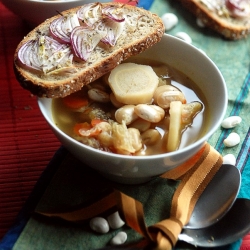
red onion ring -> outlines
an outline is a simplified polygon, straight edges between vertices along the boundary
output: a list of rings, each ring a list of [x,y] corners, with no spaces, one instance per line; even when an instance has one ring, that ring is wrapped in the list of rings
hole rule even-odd
[[[101,3],[97,2],[95,3],[90,3],[83,6],[77,11],[77,15],[79,19],[83,21],[87,26],[91,27],[97,22],[102,19],[102,7]]]
[[[118,8],[115,6],[107,6],[102,9],[102,11],[103,15],[107,17],[116,22],[121,22],[125,21],[125,18],[123,13],[121,9],[122,8]]]
[[[42,71],[45,73],[58,69],[58,64],[62,68],[65,66],[69,67],[70,64],[72,64],[73,55],[70,48],[66,44],[62,44],[50,37],[46,36],[39,36],[37,39],[31,40],[26,43],[22,45],[18,52],[18,60],[29,69]]]
[[[106,32],[105,38],[104,36],[101,40],[101,41],[106,44],[113,46],[115,45],[118,39],[122,33],[125,22],[116,22],[112,20],[107,18],[103,23],[103,28]]]
[[[76,14],[72,14],[74,15],[63,16],[56,19],[52,21],[52,22],[50,25],[50,32],[55,39],[62,43],[70,43],[70,35],[73,28],[80,25],[78,18]]]
[[[86,26],[79,26],[74,28],[71,34],[71,43],[76,56],[80,58],[85,61],[87,60],[91,53],[100,41],[101,40],[103,36],[102,32],[98,31],[94,29],[90,29]]]

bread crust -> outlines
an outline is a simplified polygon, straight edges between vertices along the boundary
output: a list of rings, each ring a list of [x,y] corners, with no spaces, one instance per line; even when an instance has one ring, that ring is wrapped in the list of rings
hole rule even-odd
[[[242,39],[247,37],[250,32],[250,23],[248,20],[247,22],[242,20],[237,20],[231,17],[232,18],[224,18],[219,16],[215,13],[210,10],[203,4],[202,4],[200,0],[179,0],[185,8],[195,15],[196,17],[200,19],[205,26],[210,28],[217,32],[227,39],[232,40],[237,40]]]
[[[33,94],[40,97],[57,98],[66,96],[81,89],[85,85],[99,78],[109,72],[124,60],[134,55],[136,55],[142,52],[156,43],[159,42],[164,33],[165,29],[160,17],[144,9],[129,5],[125,5],[118,3],[105,3],[102,5],[113,5],[122,6],[126,12],[140,17],[144,17],[151,20],[151,24],[146,33],[144,29],[140,34],[139,28],[136,32],[129,33],[129,30],[125,30],[125,32],[118,40],[114,47],[107,47],[101,48],[97,46],[92,55],[98,57],[98,60],[91,59],[86,62],[77,60],[72,60],[77,72],[65,76],[47,76],[41,73],[28,70],[21,65],[20,64],[18,58],[18,51],[22,45],[28,41],[36,38],[37,34],[49,34],[49,26],[52,21],[61,16],[58,15],[48,19],[33,30],[20,42],[16,49],[14,56],[14,70],[16,78],[24,89],[28,90]],[[81,7],[77,7],[63,12],[60,14],[65,15],[76,11]],[[98,49],[102,52],[105,50],[105,56],[99,58]]]

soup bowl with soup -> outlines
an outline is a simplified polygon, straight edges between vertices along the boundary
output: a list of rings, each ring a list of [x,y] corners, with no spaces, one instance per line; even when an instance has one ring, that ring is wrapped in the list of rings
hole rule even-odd
[[[139,55],[131,58],[120,65],[109,74],[86,86],[82,90],[67,97],[58,99],[39,98],[38,103],[42,113],[60,142],[78,159],[83,163],[83,167],[91,167],[109,179],[120,183],[133,184],[144,183],[180,165],[196,154],[219,127],[225,114],[227,106],[227,91],[225,82],[222,75],[216,65],[201,51],[195,47],[175,37],[165,34],[160,42]],[[124,92],[129,94],[124,96]],[[134,85],[130,83],[134,81]]]

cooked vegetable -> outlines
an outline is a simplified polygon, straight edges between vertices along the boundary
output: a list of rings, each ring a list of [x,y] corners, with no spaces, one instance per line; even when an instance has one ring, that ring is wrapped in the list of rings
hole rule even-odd
[[[111,71],[108,81],[111,88],[117,100],[122,103],[127,104],[139,104],[150,103],[152,99],[154,92],[158,85],[158,77],[150,66],[145,65],[141,65],[133,63],[124,63],[119,65]]]
[[[200,112],[202,110],[202,106],[200,102],[194,102],[186,104],[183,104],[179,101],[174,101],[170,103],[170,111],[169,109],[170,116],[170,120],[168,137],[167,146],[167,151],[173,151],[177,149],[178,149],[180,142],[182,130],[184,129],[186,125],[191,125],[196,114]]]
[[[68,107],[74,109],[79,109],[88,105],[88,99],[83,96],[76,95],[72,94],[74,95],[65,96],[67,97],[63,98],[63,103]]]
[[[181,122],[185,125],[193,124],[192,123],[194,118],[196,114],[200,112],[201,111],[203,107],[201,103],[196,101],[197,102],[193,102],[185,104],[182,105],[182,118]]]
[[[142,147],[140,136],[140,132],[138,130],[134,128],[129,128],[129,130],[124,122],[122,124],[114,123],[112,127],[112,134],[114,146],[118,153],[129,155],[136,152],[137,151]]]
[[[170,111],[169,109],[170,116],[170,120],[168,136],[167,145],[167,151],[175,151],[178,147],[180,142],[181,134],[181,121],[182,103],[179,101],[174,101],[170,103]]]

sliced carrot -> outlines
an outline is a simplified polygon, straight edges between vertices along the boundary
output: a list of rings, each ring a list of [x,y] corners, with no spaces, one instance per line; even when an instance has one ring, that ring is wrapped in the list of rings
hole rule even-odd
[[[93,127],[92,128],[92,129],[88,131],[88,133],[90,137],[94,137],[98,135],[102,132],[101,128],[100,128],[97,126]]]
[[[75,133],[82,136],[90,137],[94,137],[100,134],[102,130],[101,129],[101,128],[97,126],[93,126],[90,124],[86,122],[82,123],[79,123],[75,124],[74,129],[73,127],[74,133]]]
[[[63,103],[68,107],[74,109],[78,109],[80,108],[88,105],[88,101],[87,97],[74,95],[70,95],[63,98]]]
[[[98,124],[102,122],[104,122],[104,120],[96,118],[91,120],[91,124],[93,127]]]
[[[75,125],[73,129],[74,133],[80,135],[79,130],[81,129],[86,130],[86,131],[91,129],[92,127],[89,123],[85,122],[83,123],[79,123],[75,124]]]

